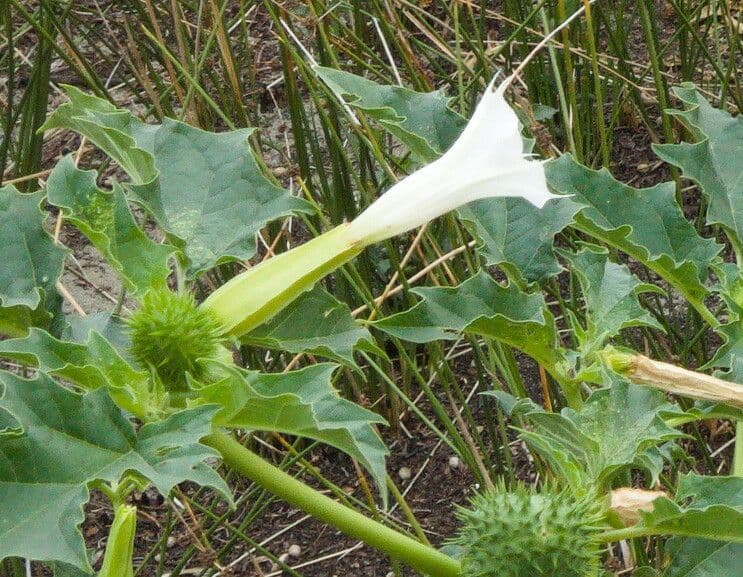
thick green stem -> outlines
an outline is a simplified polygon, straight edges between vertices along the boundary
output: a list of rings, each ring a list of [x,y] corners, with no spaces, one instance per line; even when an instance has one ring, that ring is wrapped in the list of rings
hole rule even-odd
[[[358,539],[432,577],[459,577],[461,573],[460,563],[454,559],[409,537],[380,524],[318,492],[263,459],[224,433],[215,433],[203,439],[205,443],[218,450],[227,464],[262,487],[321,521],[332,525],[351,537]]]
[[[739,477],[743,477],[743,420],[736,421],[736,435],[733,464],[733,475]]]
[[[602,534],[598,537],[598,540],[604,543],[609,543],[658,534],[660,533],[646,527],[627,527],[625,528],[607,531]]]
[[[101,569],[97,577],[133,577],[133,553],[137,512],[135,507],[125,504],[121,504],[116,507],[114,520],[110,530]]]

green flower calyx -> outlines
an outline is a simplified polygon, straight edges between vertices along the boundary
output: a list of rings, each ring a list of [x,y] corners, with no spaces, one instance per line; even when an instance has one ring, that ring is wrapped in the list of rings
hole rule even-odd
[[[190,294],[178,294],[166,289],[149,291],[143,298],[138,309],[128,320],[131,339],[131,354],[139,364],[154,371],[167,391],[188,391],[190,380],[207,383],[212,375],[208,360],[231,361],[231,356],[223,344],[226,340],[219,322],[209,311],[198,307]]]
[[[521,485],[508,492],[502,484],[491,491],[478,495],[471,500],[471,508],[459,508],[457,515],[462,525],[452,544],[462,547],[463,577],[594,577],[598,574],[601,548],[598,538],[604,527],[604,508],[601,501],[593,497],[578,498],[569,490],[558,490],[548,487],[539,492]]]

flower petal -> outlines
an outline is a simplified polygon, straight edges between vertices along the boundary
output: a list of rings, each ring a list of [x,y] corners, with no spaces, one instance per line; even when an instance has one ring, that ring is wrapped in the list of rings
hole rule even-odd
[[[522,197],[540,208],[550,199],[557,197],[549,192],[541,161],[528,161],[523,152],[523,143],[516,114],[503,97],[505,84],[492,91],[492,83],[486,91],[466,127],[452,147],[440,158],[417,171],[393,186],[350,224],[348,232],[355,241],[365,244],[375,243],[419,226],[468,202],[487,197]]]

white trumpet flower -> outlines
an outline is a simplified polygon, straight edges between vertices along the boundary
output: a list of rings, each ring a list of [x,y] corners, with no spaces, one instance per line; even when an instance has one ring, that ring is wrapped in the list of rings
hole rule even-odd
[[[542,162],[529,159],[524,153],[518,118],[503,96],[508,83],[504,82],[495,90],[489,86],[461,135],[444,155],[394,185],[355,219],[350,224],[347,232],[351,240],[366,245],[378,242],[417,227],[471,201],[488,197],[522,197],[540,208],[550,199],[556,197],[547,188]]]
[[[522,197],[540,208],[554,196],[547,188],[542,162],[530,159],[524,152],[517,116],[503,97],[507,81],[496,90],[489,86],[460,137],[443,156],[397,183],[350,223],[345,223],[298,247],[267,260],[232,279],[209,296],[201,306],[212,311],[227,333],[237,336],[243,335],[266,321],[314,285],[320,279],[357,255],[367,246],[417,227],[466,203],[486,197]]]

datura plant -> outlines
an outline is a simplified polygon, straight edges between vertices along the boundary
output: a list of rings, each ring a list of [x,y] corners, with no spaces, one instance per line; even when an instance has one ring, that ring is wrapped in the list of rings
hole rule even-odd
[[[743,458],[736,462],[735,477],[709,477],[683,473],[682,425],[702,420],[743,418],[735,387],[721,384],[739,379],[742,298],[740,264],[723,263],[718,241],[700,236],[676,203],[674,182],[638,190],[584,166],[567,154],[547,162],[535,158],[504,95],[509,83],[487,87],[469,122],[451,109],[441,92],[423,94],[322,67],[315,68],[340,107],[366,117],[374,135],[385,131],[398,141],[399,164],[412,170],[354,218],[221,282],[235,270],[228,263],[254,259],[257,233],[277,218],[310,216],[317,208],[267,178],[248,142],[251,128],[212,134],[172,119],[150,125],[105,101],[68,86],[69,100],[48,117],[43,130],[72,129],[94,144],[129,177],[101,189],[96,171],[80,169],[71,155],[60,159],[40,192],[20,193],[11,186],[0,189],[0,333],[0,355],[25,371],[0,371],[0,557],[48,562],[59,572],[93,572],[80,528],[91,489],[109,498],[115,513],[98,575],[131,577],[138,516],[131,493],[152,486],[166,496],[184,481],[202,485],[233,506],[231,491],[212,465],[218,456],[228,467],[300,509],[427,575],[438,577],[599,577],[612,542],[664,535],[653,571],[676,577],[689,562],[706,577],[720,577],[718,555],[743,558]],[[507,414],[544,474],[535,486],[497,480],[457,512],[461,527],[442,551],[320,493],[246,447],[230,432],[286,434],[325,443],[354,458],[375,480],[383,508],[387,505],[386,448],[377,431],[384,418],[340,396],[333,386],[339,363],[362,376],[353,349],[384,356],[370,329],[379,337],[418,343],[467,337],[491,353],[494,370],[517,371],[514,350],[544,368],[546,390],[554,385],[554,402],[540,407],[518,385],[504,392],[497,381],[481,397]],[[458,285],[411,289],[418,302],[407,310],[362,323],[317,282],[375,244],[418,227],[453,210],[477,243],[473,276]],[[741,120],[711,106],[691,85],[676,89],[687,109],[676,112],[696,141],[658,146],[656,152],[697,183],[708,201],[707,223],[719,225],[735,248],[743,245],[739,224]],[[678,367],[641,364],[627,345],[633,330],[668,331],[646,305],[665,290],[638,279],[617,254],[627,255],[685,298],[707,330],[718,332],[724,344],[705,367],[725,370],[714,378]],[[85,315],[63,313],[63,299],[73,300],[61,279],[67,253],[48,232],[48,210],[86,237],[121,279],[122,291],[114,312]],[[333,360],[292,365],[293,370],[268,374],[245,365],[243,353],[254,345]],[[573,298],[549,307],[541,291],[567,268]],[[683,371],[684,387],[669,389],[672,371]],[[714,291],[726,308],[721,314],[707,307]],[[676,404],[657,388],[697,400]],[[558,250],[553,238],[566,228],[572,232]],[[472,473],[484,483],[490,474],[475,466]],[[499,267],[504,281],[495,281],[489,267]],[[160,234],[145,233],[142,223],[154,224]],[[629,486],[632,479],[644,479],[646,487]]]
[[[232,279],[209,296],[202,306],[214,312],[231,334],[240,335],[253,329],[308,289],[329,272],[356,256],[367,246],[413,229],[474,200],[490,197],[521,197],[540,208],[555,195],[549,192],[541,162],[529,160],[523,151],[517,116],[504,99],[505,83],[496,90],[490,85],[485,92],[470,121],[445,154],[394,185],[350,223],[343,224],[294,250],[267,261]]]

